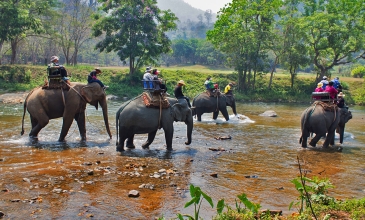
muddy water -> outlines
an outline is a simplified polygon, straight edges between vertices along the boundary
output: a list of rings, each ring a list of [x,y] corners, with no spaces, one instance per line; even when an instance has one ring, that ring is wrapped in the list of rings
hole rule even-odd
[[[298,175],[297,155],[310,176],[329,177],[336,188],[330,190],[329,194],[339,199],[365,197],[365,166],[363,162],[365,158],[365,107],[352,107],[353,118],[347,125],[342,152],[301,149],[298,142],[300,135],[300,114],[308,106],[300,105],[274,104],[255,103],[251,104],[241,103],[238,107],[239,118],[232,116],[228,123],[223,120],[221,116],[215,121],[211,120],[211,114],[203,114],[203,122],[194,122],[193,141],[190,146],[186,146],[186,126],[182,123],[175,123],[175,133],[173,142],[174,152],[166,152],[163,131],[158,131],[156,139],[148,151],[140,148],[147,135],[138,135],[135,139],[136,148],[122,153],[115,152],[115,130],[113,129],[113,140],[109,140],[103,124],[102,113],[89,105],[87,111],[87,142],[81,142],[75,122],[71,128],[64,144],[57,141],[63,120],[53,120],[40,132],[38,141],[30,141],[26,135],[20,137],[22,105],[0,105],[0,209],[9,219],[39,218],[44,219],[82,219],[92,217],[99,219],[151,219],[162,216],[173,218],[178,212],[193,214],[193,208],[183,208],[185,203],[191,199],[187,189],[191,183],[202,188],[202,190],[212,197],[215,204],[221,198],[233,206],[237,195],[245,193],[251,201],[259,203],[265,208],[282,210],[287,214],[295,210],[288,210],[289,203],[296,199],[298,194],[290,181]],[[115,128],[115,113],[122,102],[108,102],[110,127]],[[200,215],[209,220],[216,212],[203,202]],[[266,110],[273,110],[279,115],[275,118],[258,116]],[[127,197],[130,190],[138,190],[141,195],[137,198]],[[160,178],[151,177],[162,168],[168,173]],[[29,115],[25,120],[25,132],[29,134],[30,126]],[[216,141],[215,137],[229,137],[233,139]],[[211,151],[222,147],[227,151]],[[147,184],[149,188],[138,188],[143,184]],[[217,179],[209,175],[214,173],[218,174]]]

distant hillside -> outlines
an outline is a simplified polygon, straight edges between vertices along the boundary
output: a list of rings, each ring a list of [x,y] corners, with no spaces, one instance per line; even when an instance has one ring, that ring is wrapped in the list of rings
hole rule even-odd
[[[195,8],[190,5],[182,0],[157,0],[157,4],[158,6],[161,10],[165,10],[170,9],[179,19],[181,23],[183,23],[190,19],[190,21],[194,21],[195,22],[199,21],[198,16],[201,15],[204,19],[204,15],[205,11],[200,9]],[[217,14],[213,13],[212,19],[212,23],[216,21],[216,15]]]

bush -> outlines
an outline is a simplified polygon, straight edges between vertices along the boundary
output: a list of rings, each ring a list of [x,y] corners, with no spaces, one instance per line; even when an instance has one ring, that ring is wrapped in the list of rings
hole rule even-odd
[[[351,76],[355,78],[363,78],[363,77],[365,74],[365,67],[363,66],[358,66],[354,68],[351,72]]]

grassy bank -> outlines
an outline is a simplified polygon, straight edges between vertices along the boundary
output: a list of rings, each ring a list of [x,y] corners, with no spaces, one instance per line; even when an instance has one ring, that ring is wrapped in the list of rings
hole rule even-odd
[[[315,77],[313,74],[299,74],[292,89],[291,87],[289,74],[281,72],[274,75],[272,88],[268,90],[269,75],[264,75],[256,77],[256,89],[245,91],[235,91],[236,100],[242,101],[283,102],[290,102],[307,103],[311,101],[311,92],[316,88]],[[158,69],[161,71],[160,75],[166,82],[168,93],[172,94],[177,81],[183,79],[186,83],[183,93],[191,99],[204,90],[203,84],[207,76],[211,76],[214,82],[218,83],[222,91],[229,81],[237,82],[237,75],[232,69],[223,69],[209,68],[202,66],[179,66],[175,67],[163,67]],[[0,66],[0,85],[3,92],[28,91],[37,86],[43,85],[45,80],[47,79],[45,66],[18,65],[14,66]],[[126,97],[131,98],[139,94],[143,91],[141,82],[143,70],[136,72],[132,77],[128,73],[128,69],[119,67],[103,67],[103,73],[98,77],[105,84],[110,86],[106,93],[115,95],[119,97]],[[349,104],[357,104],[361,105],[365,104],[365,95],[364,80],[340,76],[340,80],[344,88],[344,92],[346,95],[346,102]],[[75,67],[66,67],[71,76],[71,81],[87,83],[87,76],[93,68],[92,66],[79,66]]]

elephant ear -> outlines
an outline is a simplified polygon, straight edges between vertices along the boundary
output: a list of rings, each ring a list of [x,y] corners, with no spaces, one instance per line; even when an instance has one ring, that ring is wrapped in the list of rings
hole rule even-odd
[[[184,121],[184,117],[183,113],[182,109],[183,111],[183,106],[181,104],[177,103],[172,106],[173,112],[173,116],[175,121]]]
[[[92,92],[91,88],[90,88],[86,86],[81,89],[81,94],[85,100],[89,103],[92,101]]]
[[[95,106],[96,109],[98,109],[98,104],[97,97],[95,97],[97,93],[96,90],[95,86],[89,85],[85,86],[81,89],[81,94],[86,101],[91,105]],[[97,86],[99,86],[98,84]]]

